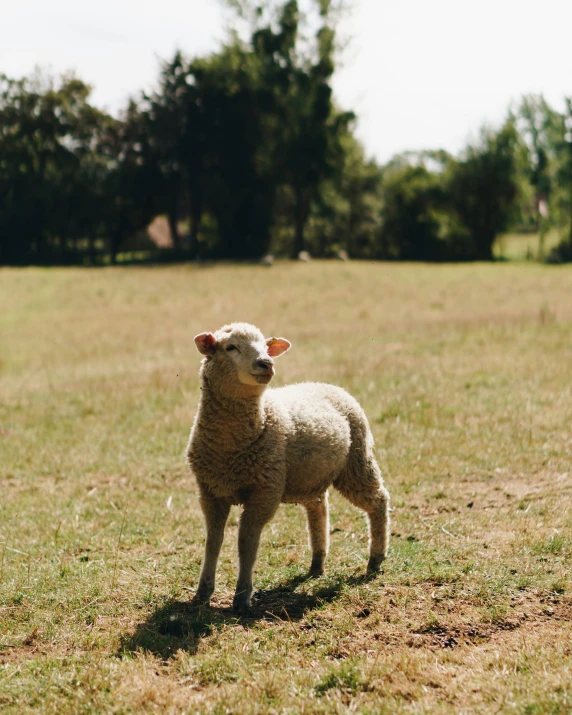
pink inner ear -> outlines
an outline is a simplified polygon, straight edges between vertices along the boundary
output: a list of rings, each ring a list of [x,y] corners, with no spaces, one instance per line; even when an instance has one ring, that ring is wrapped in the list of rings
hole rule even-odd
[[[276,357],[281,355],[287,351],[291,347],[291,343],[285,339],[281,338],[270,338],[266,341],[269,357]]]
[[[194,339],[195,344],[199,352],[204,355],[209,355],[213,353],[216,345],[216,338],[212,333],[208,332],[197,335]]]

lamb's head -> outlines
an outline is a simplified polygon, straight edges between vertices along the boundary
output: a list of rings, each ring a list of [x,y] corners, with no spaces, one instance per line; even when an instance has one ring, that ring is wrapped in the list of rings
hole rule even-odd
[[[282,338],[265,338],[261,331],[254,326],[246,323],[232,323],[221,328],[214,333],[207,332],[197,335],[194,339],[198,351],[205,356],[201,372],[211,383],[215,383],[218,390],[228,396],[248,396],[254,394],[261,394],[274,375],[274,359],[287,351],[291,346],[290,342]]]

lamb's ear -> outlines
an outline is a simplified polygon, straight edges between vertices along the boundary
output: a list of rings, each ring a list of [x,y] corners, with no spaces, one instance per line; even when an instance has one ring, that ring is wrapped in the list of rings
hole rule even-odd
[[[214,335],[210,332],[206,332],[195,336],[194,341],[198,351],[203,355],[209,356],[214,354],[217,345],[217,341]]]
[[[278,337],[267,338],[266,343],[267,347],[269,356],[273,358],[281,355],[289,350],[292,344],[287,340],[283,338]]]

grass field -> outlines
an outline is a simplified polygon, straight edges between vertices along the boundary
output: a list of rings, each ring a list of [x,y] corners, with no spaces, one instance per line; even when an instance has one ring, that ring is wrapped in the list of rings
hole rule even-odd
[[[247,266],[0,270],[0,710],[7,713],[415,713],[518,713],[540,715],[572,713],[572,268],[529,263],[455,266],[314,262],[308,265],[280,263],[270,269]],[[366,580],[367,540],[364,517],[335,493],[331,496],[331,549],[324,578],[303,580],[310,561],[302,509],[284,505],[265,531],[256,573],[257,598],[250,618],[238,619],[230,609],[236,573],[237,508],[231,513],[212,608],[189,608],[201,562],[204,532],[194,480],[185,467],[184,452],[198,397],[198,356],[191,338],[234,319],[245,320],[291,340],[294,348],[278,362],[277,384],[308,379],[336,382],[360,399],[370,420],[393,506],[391,548],[383,575]]]
[[[545,235],[544,244],[542,247],[538,233],[529,233],[525,234],[521,233],[503,234],[498,237],[494,247],[494,254],[497,259],[516,261],[531,260],[542,260],[549,256],[550,252],[562,241],[562,234],[558,231],[554,230]]]

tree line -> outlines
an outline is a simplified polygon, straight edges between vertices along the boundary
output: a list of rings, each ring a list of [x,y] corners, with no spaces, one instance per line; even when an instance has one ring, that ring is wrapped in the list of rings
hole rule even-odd
[[[336,58],[336,9],[331,0],[314,0],[314,18],[308,23],[296,0],[264,5],[233,2],[249,25],[247,40],[233,32],[218,52],[202,57],[189,57],[180,52],[162,65],[156,90],[131,100],[117,118],[90,103],[91,88],[73,74],[53,78],[39,71],[18,80],[0,75],[0,264],[96,263],[116,259],[120,252],[136,245],[154,216],[166,216],[173,244],[161,254],[171,259],[257,259],[269,252],[297,257],[303,250],[317,256],[333,256],[343,251],[356,258],[440,261],[449,260],[491,260],[496,236],[509,228],[538,231],[541,237],[555,227],[565,234],[559,255],[564,258],[572,251],[572,99],[566,99],[564,112],[555,111],[541,96],[524,97],[499,129],[487,128],[457,156],[441,151],[404,153],[382,166],[369,158],[355,135],[355,114],[337,107],[331,90]]]

